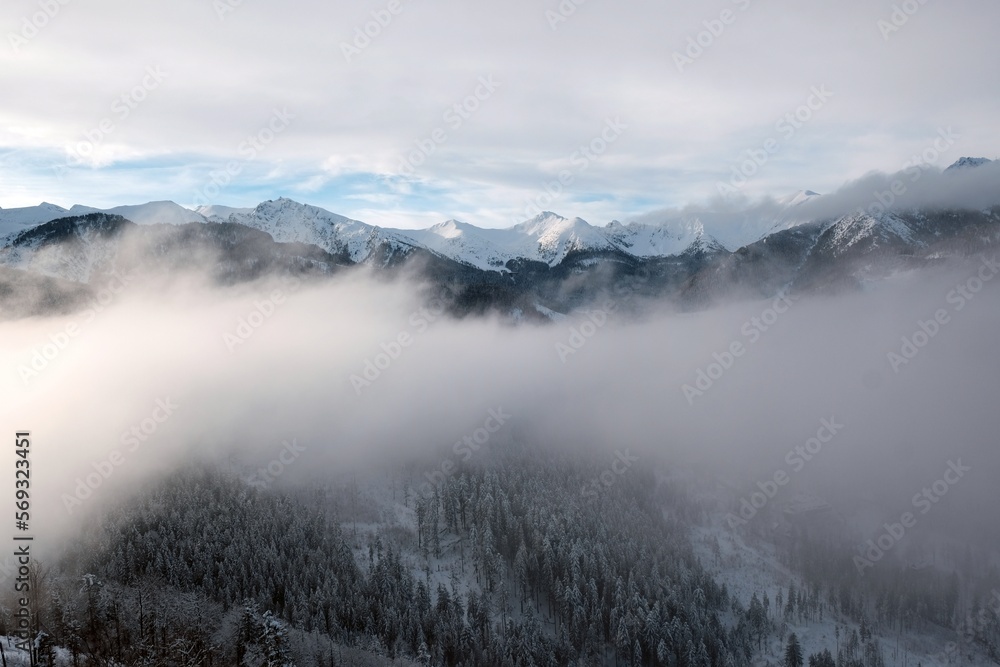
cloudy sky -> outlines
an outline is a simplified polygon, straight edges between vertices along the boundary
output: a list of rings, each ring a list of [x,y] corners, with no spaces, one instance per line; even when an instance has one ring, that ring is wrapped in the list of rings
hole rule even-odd
[[[538,207],[598,223],[710,199],[724,183],[730,196],[781,196],[806,188],[826,193],[873,170],[895,172],[918,155],[943,168],[962,155],[1000,157],[1000,44],[995,37],[1000,7],[994,0],[797,2],[785,0],[556,1],[372,0],[268,3],[263,0],[180,0],[140,3],[121,0],[7,0],[0,11],[0,207],[81,203],[104,207],[167,198],[188,206],[206,202],[243,207],[283,195],[381,226],[422,227],[453,217],[484,226],[508,226]],[[958,138],[943,151],[930,150],[943,130]]]

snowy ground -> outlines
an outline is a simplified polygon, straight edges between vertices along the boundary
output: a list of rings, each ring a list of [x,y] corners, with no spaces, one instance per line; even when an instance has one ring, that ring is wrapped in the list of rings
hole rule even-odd
[[[21,650],[16,647],[16,643],[19,639],[12,636],[0,636],[0,648],[2,648],[4,664],[8,667],[28,667],[30,664],[29,654],[25,651]],[[69,651],[60,647],[55,647],[56,659],[56,667],[69,667],[72,663],[71,657]]]
[[[786,623],[775,610],[775,601],[778,591],[786,592],[793,581],[798,589],[802,584],[789,569],[782,565],[770,545],[764,544],[755,548],[748,545],[737,531],[730,530],[719,515],[711,527],[695,527],[692,539],[695,552],[705,567],[715,575],[720,584],[725,583],[731,595],[738,598],[746,608],[755,591],[761,599],[766,592],[771,601],[771,619],[785,628],[782,638],[793,632],[797,635],[805,657],[827,648],[836,656],[837,645],[836,626],[841,627],[841,641],[844,641],[844,627],[848,632],[857,626],[839,615],[825,613],[822,621]],[[899,638],[880,637],[886,665],[892,667],[952,667],[958,665],[985,666],[993,664],[984,653],[972,646],[962,647],[962,659],[956,654],[946,655],[951,642],[959,642],[957,633],[942,631],[936,634],[906,634]],[[780,664],[784,649],[784,639],[774,639],[757,660],[755,667]],[[716,539],[719,545],[719,558],[712,551]]]

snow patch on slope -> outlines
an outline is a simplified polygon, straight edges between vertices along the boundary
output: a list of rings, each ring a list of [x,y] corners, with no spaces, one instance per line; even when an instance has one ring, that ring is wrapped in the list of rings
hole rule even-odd
[[[698,241],[706,237],[704,226],[699,218],[667,219],[659,223],[648,224],[639,222],[630,222],[626,226],[614,220],[605,227],[605,232],[610,240],[621,250],[637,257],[644,258],[672,256],[682,254]]]
[[[74,205],[69,211],[68,215],[79,216],[100,212],[119,215],[139,225],[164,224],[179,225],[193,223],[203,223],[207,220],[199,213],[183,207],[171,201],[157,201],[144,204],[119,206],[108,209],[101,209],[80,205]]]
[[[946,169],[945,170],[946,172],[975,168],[992,162],[992,160],[985,158],[961,157]]]
[[[4,209],[0,208],[0,238],[5,238],[16,234],[29,228],[69,215],[67,209],[44,201],[39,206]]]
[[[226,222],[234,222],[266,232],[278,243],[296,242],[316,245],[333,254],[345,254],[353,261],[358,263],[368,261],[376,249],[383,244],[397,250],[410,250],[414,245],[411,240],[371,225],[335,214],[319,207],[302,204],[286,198],[262,202],[253,210],[230,209]]]
[[[900,240],[908,244],[913,243],[913,231],[906,222],[891,212],[881,212],[874,214],[857,212],[844,217],[839,220],[833,225],[832,242],[838,254],[861,242],[871,240],[874,246],[890,242],[894,240]]]
[[[116,240],[107,238],[92,229],[77,227],[71,238],[59,243],[46,243],[41,239],[34,239],[16,246],[12,245],[0,249],[0,264],[11,268],[29,271],[47,276],[80,283],[88,283],[94,274],[113,265],[119,249]]]
[[[451,220],[424,230],[385,230],[394,234],[406,237],[435,252],[460,262],[486,270],[501,270],[511,259],[524,259],[556,266],[572,251],[614,250],[614,246],[603,232],[579,218],[568,219],[551,212],[545,212],[532,219],[507,229],[482,229],[470,224]]]
[[[216,205],[198,206],[195,211],[204,217],[207,221],[221,223],[228,222],[232,215],[240,215],[244,216],[252,213],[254,208],[241,208]]]

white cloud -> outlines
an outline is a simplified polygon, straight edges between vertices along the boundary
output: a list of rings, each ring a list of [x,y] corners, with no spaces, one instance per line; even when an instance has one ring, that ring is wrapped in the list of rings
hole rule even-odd
[[[481,211],[477,224],[505,225],[545,178],[612,115],[626,119],[631,128],[611,152],[578,178],[555,209],[599,222],[640,212],[635,207],[673,206],[710,197],[738,154],[772,132],[776,119],[798,105],[811,86],[826,84],[838,95],[748,186],[750,194],[783,194],[803,187],[826,192],[873,169],[893,172],[939,125],[952,125],[963,134],[954,155],[1000,155],[997,113],[1000,90],[989,85],[1000,48],[992,34],[1000,6],[979,0],[926,4],[886,42],[875,23],[891,14],[892,2],[852,0],[827,6],[782,0],[751,2],[744,12],[733,3],[614,3],[592,0],[553,32],[543,13],[558,3],[520,0],[495,5],[447,0],[409,4],[359,56],[346,63],[340,48],[383,2],[326,5],[298,0],[278,5],[247,0],[220,21],[209,0],[179,0],[168,5],[93,0],[69,3],[15,53],[6,36],[0,47],[0,85],[10,93],[0,111],[0,146],[42,153],[62,151],[112,113],[112,105],[141,81],[146,66],[161,66],[170,76],[114,128],[101,159],[155,161],[185,156],[212,165],[238,158],[240,142],[263,125],[277,106],[296,113],[296,122],[258,157],[263,173],[290,178],[319,205],[343,204],[323,178],[392,172],[399,156],[441,124],[444,112],[474,89],[478,77],[492,74],[502,85],[421,168],[416,178],[435,189],[433,208],[452,218]],[[47,200],[109,204],[94,199],[124,192],[134,199],[184,198],[187,193],[168,189],[186,181],[180,166],[167,173],[129,173],[127,160],[70,183],[36,172],[7,175],[25,186],[5,193],[0,205],[9,207]],[[679,74],[671,55],[728,6],[739,16],[692,65]],[[4,25],[15,35],[38,8],[37,0],[12,0],[0,12]],[[384,220],[373,210],[375,224],[422,224],[426,216]],[[360,218],[361,209],[337,212]],[[482,199],[466,202],[466,191]]]

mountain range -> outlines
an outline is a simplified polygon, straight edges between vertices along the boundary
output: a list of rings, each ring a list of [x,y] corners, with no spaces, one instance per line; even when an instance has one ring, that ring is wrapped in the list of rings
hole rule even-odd
[[[810,214],[821,196],[806,189],[778,201],[772,207],[718,216],[673,213],[655,214],[624,224],[615,220],[603,226],[547,212],[507,229],[483,228],[453,219],[419,231],[380,227],[284,198],[262,202],[254,208],[204,206],[192,211],[168,200],[104,209],[76,205],[68,209],[48,203],[26,208],[0,209],[0,304],[10,307],[25,281],[43,281],[49,305],[66,300],[51,293],[72,294],[112,269],[209,267],[219,282],[240,282],[275,270],[300,274],[330,274],[359,264],[390,273],[409,266],[453,292],[460,312],[492,310],[544,318],[591,304],[617,280],[643,296],[670,299],[682,307],[698,307],[728,296],[766,297],[783,288],[819,291],[855,287],[900,271],[982,251],[1000,240],[1000,207],[897,210],[871,206],[835,216]],[[999,164],[983,158],[961,158],[947,171],[994,168]]]
[[[250,208],[205,206],[190,210],[168,200],[103,209],[75,204],[69,210],[47,202],[34,207],[0,210],[0,243],[12,241],[19,233],[48,222],[98,213],[120,216],[138,225],[203,223],[238,224],[268,233],[277,243],[308,243],[334,254],[344,254],[353,263],[369,263],[379,249],[390,245],[395,252],[418,248],[481,270],[507,272],[507,262],[525,260],[556,266],[574,252],[623,252],[637,258],[667,257],[681,254],[695,246],[735,250],[791,223],[770,219],[750,221],[735,229],[720,230],[720,239],[708,233],[697,217],[666,218],[654,223],[613,221],[599,228],[579,218],[569,219],[548,211],[508,229],[489,229],[452,219],[422,230],[383,228],[335,214],[321,208],[281,198]],[[819,195],[805,190],[781,201],[789,209]]]

